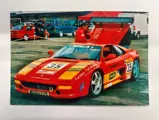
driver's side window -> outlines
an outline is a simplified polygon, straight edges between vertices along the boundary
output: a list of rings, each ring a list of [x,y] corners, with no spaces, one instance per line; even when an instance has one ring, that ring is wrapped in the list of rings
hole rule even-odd
[[[26,30],[28,31],[32,30],[32,27],[27,27]]]
[[[114,49],[117,55],[118,56],[123,55],[125,53],[124,50],[123,50],[116,46],[113,46]]]
[[[106,57],[110,54],[114,54],[114,51],[112,50],[112,46],[105,46],[103,50],[103,57]]]

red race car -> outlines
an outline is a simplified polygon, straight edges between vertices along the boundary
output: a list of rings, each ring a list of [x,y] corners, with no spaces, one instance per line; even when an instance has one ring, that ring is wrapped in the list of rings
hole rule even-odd
[[[34,61],[26,66],[15,75],[15,89],[20,92],[27,94],[32,94],[36,95],[49,96],[55,98],[75,98],[84,96],[89,95],[93,97],[100,95],[101,91],[121,82],[131,79],[137,79],[139,75],[139,56],[136,50],[131,49],[127,49],[122,47],[118,45],[105,44],[83,43],[73,43],[65,46],[58,51],[54,53],[53,51],[48,51],[48,53],[51,56],[47,58],[42,58],[38,60]]]

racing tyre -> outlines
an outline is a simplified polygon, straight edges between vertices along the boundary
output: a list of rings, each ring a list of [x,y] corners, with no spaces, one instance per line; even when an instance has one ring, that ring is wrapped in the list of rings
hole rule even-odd
[[[140,33],[139,31],[136,35],[136,39],[140,39]]]
[[[26,42],[29,38],[28,35],[24,35],[24,38],[23,38]]]
[[[97,70],[98,71],[95,71],[92,75],[89,89],[89,94],[91,97],[95,97],[99,96],[102,90],[103,86],[103,78],[101,72]]]
[[[75,29],[72,34],[72,36],[75,36],[76,32]]]
[[[132,70],[132,75],[131,79],[134,80],[138,79],[139,75],[140,68],[139,61],[140,60],[136,59],[135,58]]]
[[[59,37],[63,37],[63,32],[61,31],[59,31]]]

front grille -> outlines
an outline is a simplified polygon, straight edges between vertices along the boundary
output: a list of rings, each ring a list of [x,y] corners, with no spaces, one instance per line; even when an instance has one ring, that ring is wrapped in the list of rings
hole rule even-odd
[[[56,88],[56,85],[50,85],[38,83],[24,82],[23,80],[22,85],[29,88],[39,89],[44,90],[50,90],[48,89],[52,87],[55,91]]]

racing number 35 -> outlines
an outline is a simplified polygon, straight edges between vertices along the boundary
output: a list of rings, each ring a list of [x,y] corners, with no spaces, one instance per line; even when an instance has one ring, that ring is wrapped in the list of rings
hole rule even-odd
[[[52,63],[54,64],[50,64],[46,67],[49,68],[60,68],[64,65],[62,64],[56,64]]]

